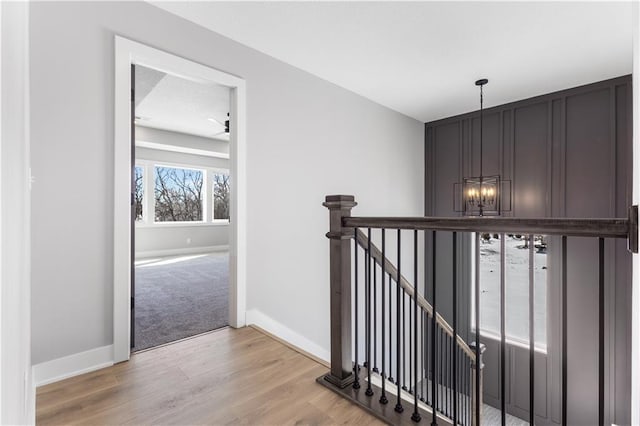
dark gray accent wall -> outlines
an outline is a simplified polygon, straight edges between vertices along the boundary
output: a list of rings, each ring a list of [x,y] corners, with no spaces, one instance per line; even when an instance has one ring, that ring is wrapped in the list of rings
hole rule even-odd
[[[626,217],[631,198],[631,130],[632,122],[631,75],[617,78],[499,106],[484,111],[483,173],[487,175],[496,174],[512,181],[512,210],[504,215],[518,217]],[[568,419],[570,424],[597,424],[598,345],[597,241],[570,237],[568,244]],[[630,332],[631,258],[624,241],[606,241],[606,310],[606,423],[630,424]],[[425,216],[458,216],[453,211],[453,184],[466,176],[479,174],[479,112],[474,112],[425,124]],[[536,353],[536,416],[538,424],[560,424],[560,399],[561,355],[559,239],[552,238],[548,252],[547,323],[547,353]],[[521,347],[509,344],[506,360],[507,402],[509,413],[528,419],[529,397],[528,352]],[[436,250],[438,304],[446,318],[451,322],[451,278],[452,264],[450,235],[440,235]],[[461,237],[461,263],[458,267],[462,297],[457,301],[460,313],[461,334],[470,341],[470,296],[469,237]],[[483,338],[487,348],[485,359],[485,402],[500,407],[500,361],[499,341]],[[490,100],[491,84],[484,97]]]

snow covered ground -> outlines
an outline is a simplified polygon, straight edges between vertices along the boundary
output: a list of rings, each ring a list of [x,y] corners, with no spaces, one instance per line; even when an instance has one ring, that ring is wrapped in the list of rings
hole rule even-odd
[[[506,303],[506,333],[508,338],[528,344],[529,338],[529,248],[524,248],[525,240],[506,236],[505,245],[506,250],[505,271]],[[480,318],[481,330],[500,336],[500,240],[491,238],[488,242],[481,240],[480,247]],[[534,257],[534,329],[536,346],[546,347],[546,319],[547,255],[536,251]]]

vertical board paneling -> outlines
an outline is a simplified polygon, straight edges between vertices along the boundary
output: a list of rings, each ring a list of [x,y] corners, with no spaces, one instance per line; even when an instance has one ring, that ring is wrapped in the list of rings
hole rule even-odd
[[[458,123],[452,123],[434,128],[434,160],[435,182],[438,187],[450,186],[450,191],[439,191],[435,193],[435,215],[440,216],[450,214],[454,207],[453,192],[453,182],[456,182],[460,174],[460,129]],[[436,279],[438,283],[448,283],[438,287],[437,299],[440,313],[451,325],[452,321],[452,264],[453,260],[451,256],[452,244],[450,233],[440,232],[437,235],[437,262]]]
[[[608,88],[567,97],[567,115],[566,119],[567,149],[566,167],[567,181],[566,213],[567,217],[610,217],[611,165],[611,147],[613,142],[611,138],[610,104]]]
[[[515,153],[514,199],[514,215],[518,217],[542,217],[546,216],[547,164],[547,156],[546,149],[548,118],[548,106],[546,102],[535,104],[518,108],[514,112],[515,121],[514,144]]]
[[[610,203],[611,197],[611,178],[613,171],[611,165],[612,147],[616,141],[611,141],[610,88],[604,88],[567,97],[566,118],[566,215],[572,217],[607,217],[611,215]],[[568,319],[580,318],[580,321],[568,321],[568,357],[571,361],[568,365],[569,395],[568,419],[574,424],[596,424],[598,417],[598,329],[597,244],[596,240],[570,239],[568,247],[568,266],[569,270],[568,293]]]
[[[492,113],[484,114],[483,125],[483,175],[492,175],[501,174],[500,163],[501,128],[500,130],[501,122],[500,117],[501,113],[499,111]],[[479,126],[478,129],[477,139],[474,143],[479,146]]]
[[[484,175],[497,174],[512,181],[512,211],[505,216],[528,217],[625,217],[631,191],[631,77],[626,76],[497,107],[484,111],[483,171]],[[569,240],[569,420],[571,424],[592,424],[597,418],[597,311],[597,242],[574,238]],[[607,243],[605,273],[609,283],[607,295],[607,329],[609,333],[606,356],[608,405],[611,411],[610,421],[628,425],[630,355],[628,346],[630,306],[630,259],[623,241]],[[479,173],[479,114],[474,112],[426,124],[426,134],[430,136],[431,157],[426,160],[426,167],[433,167],[433,176],[426,188],[434,204],[425,213],[441,216],[457,216],[452,207],[453,183]],[[548,255],[547,340],[549,354],[536,353],[536,424],[560,424],[560,358],[559,251],[555,249],[556,239],[551,239]],[[528,355],[520,348],[510,345],[507,354],[507,409],[511,413],[528,419]],[[499,344],[486,338],[487,345],[485,375],[485,402],[499,407]],[[468,245],[461,244],[460,289],[461,294],[459,323],[469,325],[470,311]],[[445,263],[443,275],[438,275],[438,294],[448,295],[449,282],[445,272],[451,268],[444,256],[438,256],[438,263]]]
[[[551,204],[550,209],[552,217],[562,217],[564,210],[564,127],[563,123],[564,113],[564,98],[557,98],[552,101],[551,127]],[[547,334],[547,340],[549,348],[559,348],[561,344],[561,310],[559,304],[555,301],[560,301],[562,292],[560,288],[561,276],[559,257],[560,237],[552,237],[549,242],[547,267],[549,275],[549,284],[547,290]],[[547,396],[547,400],[550,407],[550,423],[561,424],[561,371],[562,361],[561,354],[556,350],[549,350],[548,355],[548,363],[547,378],[549,385]]]

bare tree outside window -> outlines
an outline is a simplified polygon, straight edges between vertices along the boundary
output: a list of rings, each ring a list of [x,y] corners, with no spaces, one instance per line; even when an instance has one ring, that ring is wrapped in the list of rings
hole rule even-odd
[[[174,222],[203,221],[202,197],[203,181],[203,172],[199,170],[155,166],[155,222]]]
[[[229,175],[227,174],[218,173],[214,175],[213,184],[213,219],[229,219],[229,196],[230,192],[229,183]]]
[[[134,170],[135,198],[135,220],[140,222],[143,218],[143,168],[139,166],[135,166]]]

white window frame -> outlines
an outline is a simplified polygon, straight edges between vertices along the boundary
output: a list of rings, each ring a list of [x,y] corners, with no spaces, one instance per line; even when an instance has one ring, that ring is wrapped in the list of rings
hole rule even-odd
[[[208,206],[208,213],[210,216],[209,222],[215,224],[222,225],[229,224],[229,219],[214,219],[215,214],[214,209],[213,191],[214,185],[213,176],[216,174],[225,174],[230,177],[229,169],[219,168],[210,168],[208,175],[208,182],[209,186],[207,195],[210,195],[211,201],[210,206]]]
[[[137,227],[140,224],[145,224],[148,220],[149,211],[148,208],[149,204],[148,200],[149,196],[148,187],[148,171],[146,162],[142,161],[136,159],[134,166],[142,169],[142,189],[143,193],[142,202],[142,218],[135,221]]]
[[[205,215],[207,203],[207,193],[208,189],[207,180],[207,170],[203,167],[184,165],[180,165],[176,163],[164,162],[151,162],[153,171],[153,179],[151,183],[153,187],[153,195],[152,199],[153,207],[153,217],[147,223],[157,226],[164,226],[167,224],[178,225],[183,224],[191,225],[196,224],[207,224],[208,221]],[[203,196],[201,210],[202,208],[202,220],[198,221],[155,221],[155,172],[157,167],[197,171],[202,172],[203,186]]]
[[[171,227],[200,226],[223,226],[231,224],[228,219],[213,219],[213,198],[211,193],[213,186],[213,174],[225,174],[230,175],[229,168],[213,167],[176,162],[172,162],[142,159],[136,158],[135,165],[143,168],[143,219],[135,222],[136,228]],[[155,167],[162,167],[182,169],[195,170],[203,172],[203,221],[169,221],[161,222],[155,221]]]

